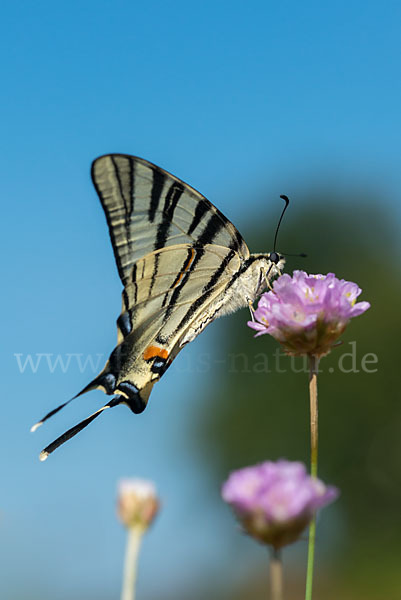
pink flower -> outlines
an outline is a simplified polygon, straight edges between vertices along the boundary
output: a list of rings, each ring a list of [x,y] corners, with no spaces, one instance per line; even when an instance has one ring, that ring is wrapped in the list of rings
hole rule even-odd
[[[322,275],[309,275],[302,271],[294,271],[292,278],[285,273],[274,282],[273,291],[262,294],[254,314],[256,321],[247,322],[249,326],[258,332],[255,337],[268,333],[282,344],[286,353],[292,355],[312,354],[319,357],[329,353],[333,344],[344,331],[350,319],[363,313],[371,306],[368,302],[355,302],[362,291],[355,283],[337,279],[333,273]]]
[[[278,548],[296,541],[301,533],[312,519],[316,510],[333,501],[338,495],[338,490],[331,486],[326,487],[321,481],[308,475],[305,467],[302,463],[280,460],[276,462],[266,462],[232,472],[222,488],[222,498],[231,505],[244,528],[247,533],[262,542]]]

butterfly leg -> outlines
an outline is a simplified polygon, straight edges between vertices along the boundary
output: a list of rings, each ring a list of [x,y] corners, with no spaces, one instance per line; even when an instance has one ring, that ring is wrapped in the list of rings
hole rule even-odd
[[[269,279],[268,278],[266,274],[265,275],[265,279],[267,288],[271,291],[274,291]]]
[[[272,286],[270,283],[269,276],[271,269],[272,271],[273,264],[273,262],[269,267],[267,273],[263,270],[262,269],[263,276],[265,280],[267,288],[271,291],[274,291]]]
[[[255,310],[253,306],[253,304],[251,300],[248,300],[248,306],[250,311],[251,319],[254,323],[255,320],[254,315]]]

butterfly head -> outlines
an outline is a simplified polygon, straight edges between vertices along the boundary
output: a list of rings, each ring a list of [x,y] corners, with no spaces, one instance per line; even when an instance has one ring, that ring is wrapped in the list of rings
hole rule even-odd
[[[267,266],[266,277],[269,281],[273,277],[281,275],[285,265],[286,261],[284,255],[281,254],[275,251],[272,252],[265,255],[267,260]]]
[[[282,255],[275,251],[272,252],[268,254],[267,253],[267,258],[270,263],[275,266],[276,270],[281,272],[283,270],[285,263],[285,259],[284,255]]]
[[[266,254],[252,254],[249,260],[247,270],[247,274],[249,278],[255,285],[253,293],[253,297],[255,298],[265,291],[267,287],[271,287],[270,281],[276,277],[281,275],[285,264],[285,257],[277,252],[274,251]]]

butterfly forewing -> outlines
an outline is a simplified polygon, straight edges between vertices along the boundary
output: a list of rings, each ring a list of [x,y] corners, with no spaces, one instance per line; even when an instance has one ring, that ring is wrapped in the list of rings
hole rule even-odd
[[[94,161],[92,168],[92,177],[106,215],[119,274],[124,285],[128,283],[133,266],[140,258],[151,252],[165,247],[187,243],[194,244],[200,247],[212,243],[232,249],[245,259],[249,257],[249,251],[239,232],[224,215],[196,190],[162,169],[145,160],[127,155],[114,154],[103,156]]]

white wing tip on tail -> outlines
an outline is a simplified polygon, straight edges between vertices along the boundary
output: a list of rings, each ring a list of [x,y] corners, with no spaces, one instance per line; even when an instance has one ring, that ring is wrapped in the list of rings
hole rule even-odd
[[[42,462],[46,460],[48,458],[49,454],[48,452],[44,451],[42,451],[39,456],[39,460]]]
[[[36,431],[43,423],[43,421],[40,421],[36,423],[30,428],[30,432],[32,432],[32,433]]]

